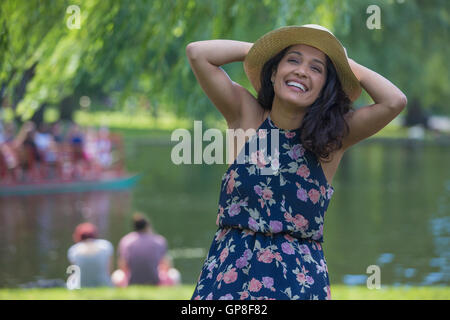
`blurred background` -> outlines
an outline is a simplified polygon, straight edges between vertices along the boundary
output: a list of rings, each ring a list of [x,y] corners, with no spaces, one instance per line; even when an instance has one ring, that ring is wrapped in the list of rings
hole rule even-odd
[[[131,216],[136,211],[146,212],[155,230],[167,239],[174,266],[179,270],[183,284],[195,284],[214,234],[221,179],[227,165],[174,165],[171,160],[171,132],[179,127],[193,130],[193,120],[203,120],[203,131],[210,127],[226,130],[226,123],[196,82],[184,52],[188,42],[211,39],[229,39],[253,42],[267,32],[281,26],[314,23],[327,27],[341,40],[351,58],[386,77],[406,94],[409,104],[396,119],[376,135],[350,148],[344,157],[332,183],[336,191],[326,214],[324,247],[332,285],[366,285],[368,265],[380,265],[382,286],[449,286],[450,282],[450,87],[449,56],[450,1],[386,0],[382,1],[320,0],[203,0],[70,0],[3,0],[0,4],[0,118],[3,134],[4,171],[0,183],[0,288],[16,288],[40,280],[67,279],[67,250],[72,244],[72,232],[77,224],[88,221],[98,225],[100,238],[109,239],[116,249],[121,237],[131,230]],[[45,185],[49,174],[37,170],[36,176],[30,173],[34,164],[26,154],[21,162],[8,164],[7,140],[23,147],[28,139],[18,137],[41,131],[45,125],[61,127],[61,140],[72,138],[77,129],[86,137],[90,129],[98,140],[102,131],[109,131],[111,159],[106,168],[90,171],[81,165],[79,175],[89,173],[101,180],[114,163],[121,164],[113,170],[118,178],[140,174],[140,180],[119,190],[97,190],[93,187],[37,194],[26,189],[29,184]],[[222,66],[232,79],[255,93],[243,71],[242,62]],[[354,104],[355,108],[372,103],[365,92]],[[54,176],[70,167],[70,161],[62,167],[55,166]],[[68,181],[79,178],[75,164]],[[367,10],[370,5],[377,5],[379,15]]]

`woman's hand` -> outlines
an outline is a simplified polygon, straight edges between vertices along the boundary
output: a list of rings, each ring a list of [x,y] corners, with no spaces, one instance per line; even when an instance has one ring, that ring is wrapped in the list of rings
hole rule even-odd
[[[357,63],[352,59],[348,58],[349,65],[362,87],[369,95],[373,100],[377,104],[403,109],[407,102],[406,96],[393,84],[388,79],[362,65]]]

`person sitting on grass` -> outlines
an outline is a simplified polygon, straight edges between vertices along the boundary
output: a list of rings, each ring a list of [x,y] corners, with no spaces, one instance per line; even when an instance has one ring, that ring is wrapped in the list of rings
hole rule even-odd
[[[118,265],[120,269],[117,274],[121,273],[123,277],[116,276],[114,282],[117,286],[138,285],[171,285],[179,283],[179,272],[172,268],[170,260],[167,255],[167,240],[162,236],[153,232],[150,222],[141,214],[138,213],[133,216],[133,223],[134,231],[124,236],[119,243],[119,254]]]
[[[77,265],[80,269],[80,288],[89,287],[112,286],[110,275],[112,268],[112,259],[114,250],[113,246],[109,241],[102,239],[98,239],[98,232],[96,227],[90,223],[82,223],[76,227],[73,237],[75,244],[70,247],[68,251],[68,258],[71,264]]]

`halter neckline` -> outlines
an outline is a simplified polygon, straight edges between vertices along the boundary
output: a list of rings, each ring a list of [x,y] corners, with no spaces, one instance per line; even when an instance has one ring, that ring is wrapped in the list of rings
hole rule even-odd
[[[267,118],[271,126],[279,130],[284,133],[297,133],[299,132],[301,127],[297,128],[298,129],[293,129],[289,130],[280,128],[279,127],[275,125],[270,116],[270,113]]]

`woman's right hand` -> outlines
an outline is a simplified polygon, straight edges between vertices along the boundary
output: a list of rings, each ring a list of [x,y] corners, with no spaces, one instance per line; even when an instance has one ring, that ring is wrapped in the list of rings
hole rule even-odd
[[[237,127],[242,119],[243,102],[246,96],[251,95],[245,88],[231,79],[221,66],[228,63],[244,60],[253,43],[230,40],[208,40],[193,42],[187,45],[186,52],[190,64],[196,78],[205,93],[216,107],[222,114],[226,120],[229,128]]]

